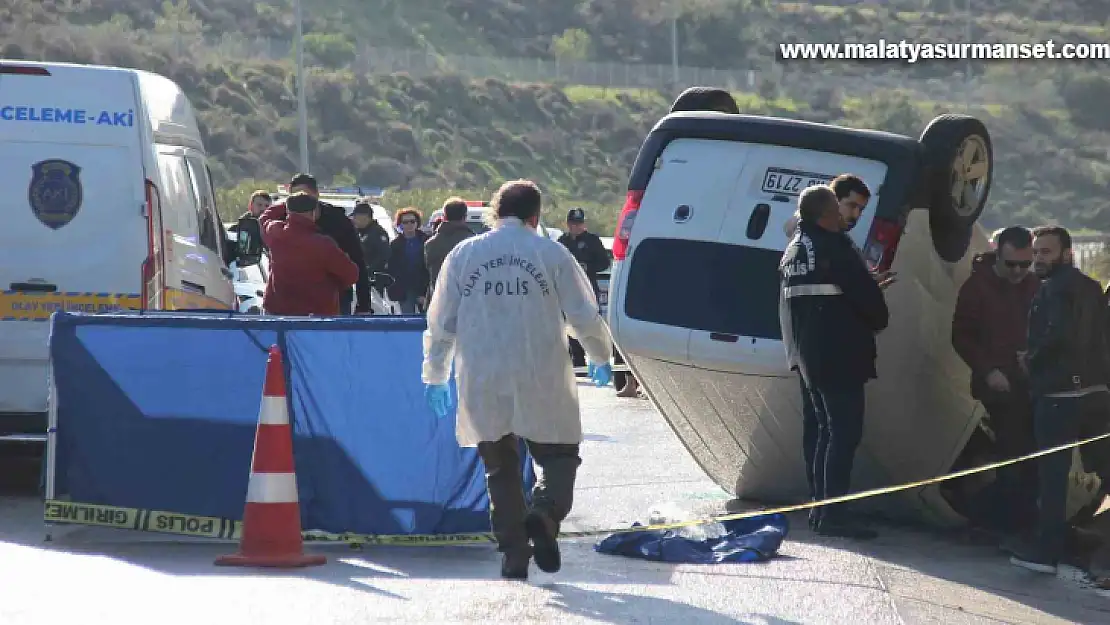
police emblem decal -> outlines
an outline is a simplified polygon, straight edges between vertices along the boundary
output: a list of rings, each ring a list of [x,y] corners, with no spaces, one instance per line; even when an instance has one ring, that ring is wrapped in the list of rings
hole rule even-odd
[[[32,175],[28,195],[30,206],[35,217],[46,226],[56,230],[70,223],[78,213],[83,201],[83,191],[80,175],[81,168],[70,162],[59,159],[48,159],[32,165]]]

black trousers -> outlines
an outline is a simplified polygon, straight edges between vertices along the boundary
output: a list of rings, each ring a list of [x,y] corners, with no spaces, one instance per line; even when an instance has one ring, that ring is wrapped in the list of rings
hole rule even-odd
[[[476,446],[484,464],[490,504],[491,527],[498,543],[498,551],[520,553],[530,549],[524,522],[528,511],[525,501],[521,468],[520,437],[508,435],[494,442],[481,442]],[[581,463],[579,445],[542,443],[525,440],[528,451],[538,468],[536,481],[532,493],[532,510],[542,514],[555,523],[556,532],[571,510],[577,470]]]
[[[996,480],[984,502],[989,509],[983,511],[985,520],[1002,530],[1015,531],[1027,528],[1035,521],[1038,489],[1038,472],[1036,461],[1028,461],[999,468],[996,472]],[[995,435],[995,455],[1000,460],[1016,458],[1033,452],[1036,448],[1033,419],[1033,403],[1026,388],[1016,388],[1011,393],[990,393],[981,400],[990,418],[990,426]]]
[[[619,391],[631,380],[635,377],[629,372],[615,372],[613,374],[613,381],[614,387]],[[614,365],[625,365],[626,363],[621,354],[614,344],[613,349],[614,354],[613,359]]]
[[[569,351],[572,362],[572,366],[577,367],[587,367],[586,355],[584,349],[579,342],[573,338],[569,338]]]
[[[865,402],[863,385],[831,388],[809,387],[799,374],[803,403],[803,450],[806,460],[807,477],[813,499],[820,500],[845,495],[850,492],[850,484],[855,452],[862,439]],[[819,524],[830,518],[837,520],[843,517],[843,503],[832,507],[813,508],[810,515],[812,521]]]
[[[1075,397],[1041,397],[1035,401],[1034,420],[1036,444],[1039,449],[1045,449],[1107,433],[1110,429],[1110,392],[1097,392]],[[1038,542],[1044,556],[1057,560],[1063,556],[1068,533],[1067,512],[1068,477],[1071,469],[1073,452],[1065,450],[1037,458],[1040,489],[1040,509],[1038,528]],[[1110,438],[1079,447],[1085,470],[1097,473],[1103,484],[1101,492],[1105,493],[1110,479]]]

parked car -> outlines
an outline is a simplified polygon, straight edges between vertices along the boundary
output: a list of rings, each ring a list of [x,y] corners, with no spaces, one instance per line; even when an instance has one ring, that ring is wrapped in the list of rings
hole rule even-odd
[[[865,435],[856,459],[853,488],[864,489],[915,481],[948,472],[980,422],[983,408],[969,396],[967,367],[952,349],[949,329],[958,290],[970,272],[972,255],[988,248],[985,234],[976,223],[987,201],[994,165],[990,135],[981,120],[963,115],[943,115],[933,120],[918,139],[889,133],[767,117],[700,111],[671,113],[655,125],[640,148],[614,238],[608,314],[611,330],[633,372],[689,451],[720,486],[738,497],[767,501],[804,501],[808,495],[801,451],[801,400],[796,374],[788,369],[778,318],[779,261],[791,234],[787,226],[801,190],[847,172],[863,177],[874,195],[851,236],[874,270],[897,270],[899,280],[886,292],[891,324],[878,338],[879,378],[868,384]],[[863,507],[944,524],[963,522],[934,486],[861,502]],[[673,297],[673,286],[681,285],[682,297]]]
[[[487,223],[488,203],[480,200],[471,200],[466,202],[468,206],[467,223],[468,227],[476,234],[480,234],[490,230],[491,226]],[[443,219],[444,215],[442,209],[438,209],[429,215],[423,229],[430,235],[433,231],[435,222]],[[556,241],[563,235],[561,230],[546,227],[541,221],[538,226],[537,231],[542,235]]]

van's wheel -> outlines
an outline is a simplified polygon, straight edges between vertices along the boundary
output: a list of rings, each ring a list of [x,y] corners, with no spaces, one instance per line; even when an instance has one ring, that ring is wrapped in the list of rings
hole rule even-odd
[[[940,257],[948,262],[957,262],[965,255],[970,244],[972,229],[985,208],[993,176],[993,151],[990,136],[984,124],[976,118],[964,115],[948,114],[936,117],[925,129],[919,140],[924,149],[925,165],[922,194],[930,215],[930,226],[935,249]]]
[[[260,315],[262,311],[259,307],[255,306],[250,306],[246,312],[246,314],[256,315]]]
[[[735,100],[729,92],[723,89],[707,87],[689,87],[678,96],[670,108],[670,112],[691,111],[714,111],[733,114],[739,114],[739,110]]]

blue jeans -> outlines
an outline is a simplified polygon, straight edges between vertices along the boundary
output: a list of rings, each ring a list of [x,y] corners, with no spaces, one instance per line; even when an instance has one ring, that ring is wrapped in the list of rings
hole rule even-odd
[[[1098,392],[1076,397],[1041,397],[1036,399],[1034,416],[1035,436],[1038,449],[1045,449],[1106,433],[1110,428],[1110,392]],[[1068,491],[1067,484],[1072,462],[1072,451],[1069,449],[1038,457],[1040,508],[1038,520],[1038,545],[1044,557],[1057,561],[1063,556],[1068,530],[1066,503]],[[1102,480],[1104,493],[1110,478],[1110,438],[1079,447],[1085,470],[1097,473]]]
[[[855,452],[862,439],[865,402],[864,385],[830,388],[809,387],[800,376],[803,401],[803,452],[806,457],[807,480],[810,484],[813,498],[817,501],[848,494],[850,490],[850,484]],[[831,509],[818,508],[811,512],[811,519],[818,523],[833,515],[840,516],[843,504]]]

